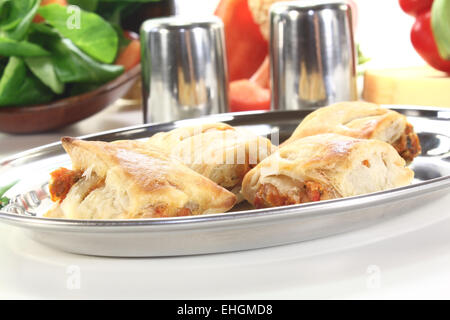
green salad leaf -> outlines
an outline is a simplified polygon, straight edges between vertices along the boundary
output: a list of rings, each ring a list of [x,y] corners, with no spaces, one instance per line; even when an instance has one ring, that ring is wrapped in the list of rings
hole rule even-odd
[[[0,197],[3,197],[5,193],[15,185],[16,185],[18,181],[16,181],[14,182],[9,184],[5,186],[0,187]]]
[[[7,205],[8,205],[8,204],[10,201],[10,199],[6,197],[1,197],[0,200],[0,209]]]
[[[8,38],[0,37],[0,55],[9,57],[12,56],[26,57],[47,56],[51,54],[39,45],[26,41],[18,41]]]
[[[81,95],[82,94],[93,91],[99,87],[99,85],[98,84],[90,83],[74,83],[76,84],[72,84],[69,89],[68,89],[71,96]]]
[[[69,4],[79,6],[63,6],[56,4],[49,4],[41,7],[41,0],[0,0],[0,106],[19,106],[44,103],[90,91],[120,76],[124,71],[123,67],[113,64],[120,49],[130,43],[123,33],[122,24],[124,16],[133,16],[146,3],[160,1],[158,0],[68,0]],[[38,13],[46,21],[38,23],[32,20]]]
[[[41,0],[12,0],[10,1],[4,1],[1,3],[0,24],[0,36],[16,40],[22,40],[25,38],[33,19],[40,5]],[[6,18],[2,16],[6,14]]]
[[[116,57],[118,50],[118,38],[117,34],[112,26],[102,18],[96,14],[84,11],[79,11],[79,22],[77,19],[77,12],[71,12],[64,7],[56,4],[51,4],[39,8],[38,13],[64,37],[71,40],[77,47],[93,58],[104,63],[112,63]]]
[[[84,10],[92,12],[95,12],[98,6],[98,0],[69,0],[69,3],[77,6]]]
[[[21,58],[15,57],[11,57],[3,73],[0,83],[0,106],[13,106],[35,104],[43,103],[51,101],[54,96],[50,90],[28,71],[25,63]]]
[[[358,61],[357,60],[358,65],[362,65],[366,63],[371,60],[371,59],[365,56],[361,50],[359,44],[357,44],[356,49],[357,47],[357,51]]]
[[[10,0],[0,0],[0,21],[6,18],[4,17],[7,17],[7,11],[8,9],[3,10],[3,7],[4,9],[6,3],[12,1]]]
[[[439,54],[444,60],[450,60],[450,0],[435,0],[433,3],[431,13],[431,21],[433,34],[438,48]]]
[[[84,10],[94,12],[98,14],[117,28],[120,28],[124,18],[136,16],[139,10],[141,10],[143,5],[149,3],[154,3],[162,1],[160,0],[68,0],[70,4],[76,5]]]
[[[91,58],[80,50],[69,39],[62,39],[52,43],[52,50],[53,54],[52,59],[58,77],[62,82],[69,83],[78,83],[82,82],[91,83],[105,83],[116,78],[124,72],[123,66],[104,64],[100,63]]]
[[[52,90],[56,94],[61,94],[64,92],[65,86],[63,82],[58,78],[53,61],[51,57],[32,57],[28,58],[25,58],[25,62],[28,67],[35,76]]]
[[[6,197],[4,197],[4,194],[15,185],[16,185],[18,181],[16,181],[14,182],[2,187],[0,187],[0,209],[9,204],[10,199]]]

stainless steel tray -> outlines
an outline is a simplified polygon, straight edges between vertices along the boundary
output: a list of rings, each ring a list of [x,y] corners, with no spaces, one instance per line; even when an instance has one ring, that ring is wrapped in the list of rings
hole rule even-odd
[[[450,110],[420,107],[393,108],[408,116],[420,137],[424,153],[411,164],[416,176],[411,186],[355,197],[286,207],[256,210],[244,210],[221,214],[190,217],[132,220],[116,220],[100,221],[47,219],[40,217],[40,212],[49,202],[45,187],[49,172],[61,166],[70,166],[70,161],[59,142],[21,153],[0,162],[0,185],[19,180],[18,184],[6,194],[18,203],[28,205],[27,211],[15,210],[16,213],[0,211],[0,221],[22,228],[36,241],[65,251],[82,254],[106,256],[140,257],[185,255],[224,252],[260,248],[316,239],[365,227],[421,208],[427,210],[427,204],[443,201],[450,192]],[[283,111],[279,112],[257,112],[238,114],[227,114],[163,124],[137,126],[83,137],[84,139],[110,141],[120,139],[142,139],[158,132],[193,123],[222,121],[232,125],[245,127],[263,136],[278,131],[282,142],[310,111]]]

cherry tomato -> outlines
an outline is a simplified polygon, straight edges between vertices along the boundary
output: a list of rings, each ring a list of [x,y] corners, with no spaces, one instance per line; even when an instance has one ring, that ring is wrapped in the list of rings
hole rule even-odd
[[[135,32],[126,30],[127,31],[123,31],[123,34],[126,39],[131,40],[139,40],[139,35],[136,33]]]
[[[127,71],[131,69],[140,63],[141,59],[141,48],[140,41],[138,40],[132,40],[128,46],[120,53],[116,61],[116,65],[120,65],[124,66],[125,70]]]

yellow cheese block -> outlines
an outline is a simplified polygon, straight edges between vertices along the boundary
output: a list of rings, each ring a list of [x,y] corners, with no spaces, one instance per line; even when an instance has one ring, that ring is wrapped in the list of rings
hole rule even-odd
[[[426,66],[422,67],[399,68],[391,69],[367,70],[364,75],[364,80],[363,99],[367,101],[382,104],[402,104],[445,107],[450,107],[450,75],[436,70]]]

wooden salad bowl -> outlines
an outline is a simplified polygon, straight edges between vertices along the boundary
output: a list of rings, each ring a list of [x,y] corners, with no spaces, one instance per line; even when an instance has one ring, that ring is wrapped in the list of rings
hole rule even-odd
[[[93,91],[80,95],[59,100],[45,104],[14,107],[0,107],[0,132],[18,134],[26,134],[42,132],[58,129],[84,119],[102,110],[125,95],[132,87],[140,76],[141,66],[138,65],[115,79]]]

